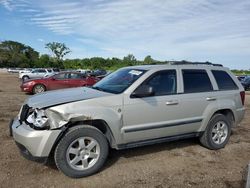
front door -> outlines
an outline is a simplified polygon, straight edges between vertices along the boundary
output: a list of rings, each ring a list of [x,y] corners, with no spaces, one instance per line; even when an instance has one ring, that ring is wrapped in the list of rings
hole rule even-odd
[[[183,116],[178,113],[181,109],[181,104],[179,103],[181,96],[177,94],[177,74],[176,70],[163,70],[155,73],[140,85],[148,85],[153,87],[154,92],[154,96],[141,98],[131,98],[131,95],[125,95],[124,98],[123,121],[123,125],[122,131],[123,135],[124,143],[134,142],[138,141],[151,139],[169,136],[178,134],[178,124],[180,124],[182,120]]]

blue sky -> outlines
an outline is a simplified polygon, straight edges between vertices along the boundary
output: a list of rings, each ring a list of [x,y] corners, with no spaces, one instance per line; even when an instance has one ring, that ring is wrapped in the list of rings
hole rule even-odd
[[[231,68],[246,69],[250,69],[250,1],[248,0],[173,0],[74,0],[70,1],[62,0],[0,0],[0,40],[15,40],[29,45],[41,53],[50,53],[44,47],[45,43],[54,41],[59,42],[64,42],[72,51],[66,58],[80,58],[97,56],[106,57],[117,57],[121,58],[130,53],[134,54],[136,58],[142,60],[147,55],[151,55],[154,59],[161,60],[179,60],[202,61],[210,61],[215,63],[219,63]]]

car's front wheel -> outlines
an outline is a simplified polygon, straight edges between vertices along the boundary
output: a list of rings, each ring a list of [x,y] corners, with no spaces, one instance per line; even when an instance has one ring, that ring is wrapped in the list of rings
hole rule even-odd
[[[41,93],[46,91],[46,89],[44,85],[40,84],[36,84],[33,88],[33,94]]]
[[[29,79],[29,76],[26,75],[22,77],[23,82],[24,81]]]
[[[206,129],[202,136],[200,137],[200,141],[202,145],[209,149],[215,150],[219,149],[224,148],[227,143],[228,143],[231,133],[231,124],[230,120],[227,119],[227,117],[221,114],[215,114],[211,119],[208,124]]]
[[[107,158],[109,149],[107,140],[101,131],[91,126],[85,125],[83,126],[78,126],[70,128],[66,134],[60,141],[57,146],[55,150],[55,154],[54,156],[56,164],[59,170],[63,172],[67,176],[75,178],[79,178],[92,175],[100,170],[104,164]]]

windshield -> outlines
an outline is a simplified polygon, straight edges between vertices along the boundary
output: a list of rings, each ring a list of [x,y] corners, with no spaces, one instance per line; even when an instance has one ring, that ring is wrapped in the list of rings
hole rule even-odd
[[[133,83],[139,78],[146,72],[146,70],[142,70],[136,69],[129,68],[125,69],[121,69],[107,76],[100,81],[95,84],[92,88],[106,92],[117,94],[121,93],[124,91]]]

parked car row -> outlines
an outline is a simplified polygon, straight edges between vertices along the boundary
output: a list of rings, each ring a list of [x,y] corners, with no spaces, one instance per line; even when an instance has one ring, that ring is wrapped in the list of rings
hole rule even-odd
[[[249,90],[250,88],[250,76],[248,76],[244,78],[241,82],[241,83],[243,86],[245,90]]]

